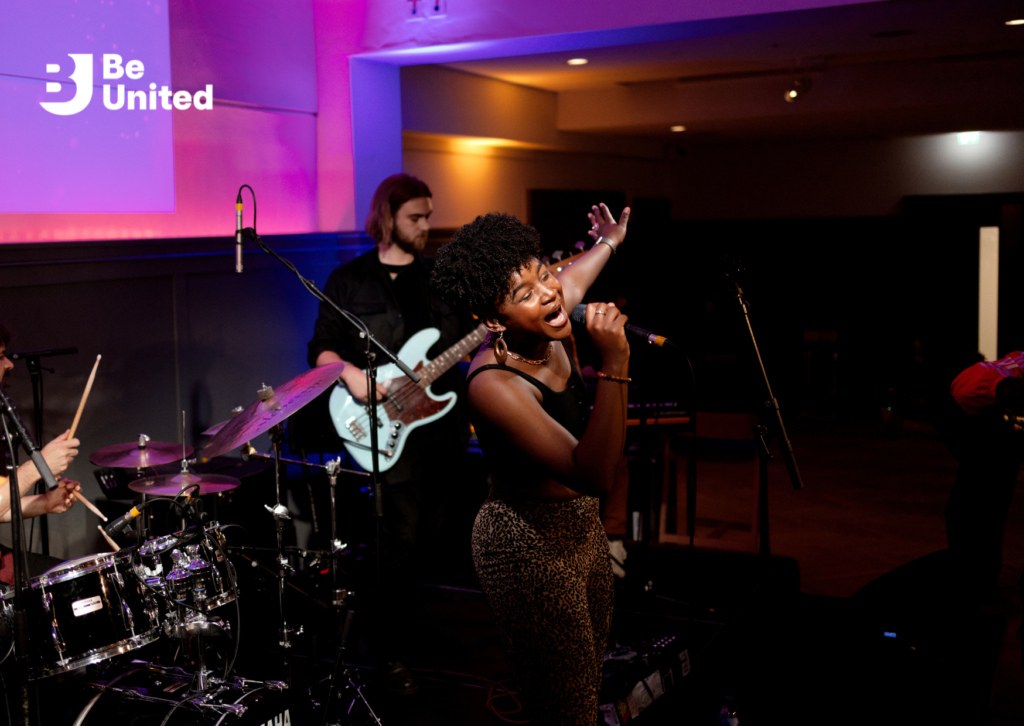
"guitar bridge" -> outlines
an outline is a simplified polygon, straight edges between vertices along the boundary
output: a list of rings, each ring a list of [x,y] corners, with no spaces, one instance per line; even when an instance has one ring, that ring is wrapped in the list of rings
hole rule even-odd
[[[346,426],[357,442],[360,441],[367,435],[365,429],[356,421],[356,417],[353,416],[346,421]]]

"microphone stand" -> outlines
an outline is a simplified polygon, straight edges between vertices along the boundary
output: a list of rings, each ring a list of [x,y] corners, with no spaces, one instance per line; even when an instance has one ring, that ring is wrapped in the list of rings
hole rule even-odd
[[[13,361],[24,359],[30,376],[33,392],[34,433],[37,441],[43,441],[43,384],[42,371],[56,372],[52,369],[41,367],[40,358],[70,354],[77,354],[79,350],[75,347],[69,348],[49,349],[30,351],[21,351],[10,353],[7,357]],[[49,555],[48,523],[47,514],[38,517],[40,524],[42,555]],[[37,484],[36,493],[46,493],[42,480]],[[32,547],[33,535],[29,535],[28,550]]]
[[[343,309],[316,287],[315,283],[304,277],[291,262],[282,257],[260,239],[254,228],[244,228],[240,234],[242,239],[248,238],[292,272],[312,295],[332,308],[360,332],[360,337],[366,340],[368,404],[367,412],[369,417],[370,437],[370,447],[372,452],[378,452],[378,427],[380,422],[377,407],[377,394],[376,390],[377,366],[375,347],[389,359],[414,383],[419,383],[420,377],[392,352],[375,338],[364,323],[358,317]],[[376,565],[376,577],[378,592],[381,585],[380,539],[381,518],[383,514],[383,507],[378,453],[372,457],[371,476],[375,515]],[[275,453],[279,458],[279,446],[275,446]],[[334,675],[332,675],[332,689],[334,686]],[[284,619],[282,600],[282,620]],[[279,534],[279,549],[281,541]]]
[[[367,356],[368,412],[370,423],[371,451],[378,452],[378,439],[377,432],[379,421],[377,410],[376,378],[377,374],[375,347],[394,363],[413,383],[419,383],[421,377],[400,360],[397,356],[374,337],[365,324],[358,317],[343,309],[316,287],[315,283],[301,275],[293,264],[279,255],[271,248],[263,242],[253,228],[244,228],[241,233],[243,237],[252,240],[268,254],[280,262],[297,276],[304,287],[315,297],[331,307],[361,332],[359,336],[367,341]],[[375,514],[378,521],[377,525],[378,567],[377,577],[379,585],[379,519],[383,514],[378,456],[373,456],[371,470],[373,495],[375,502]]]
[[[765,404],[766,408],[771,409],[777,426],[782,454],[793,488],[798,491],[804,487],[789,437],[784,425],[779,404],[772,391],[766,370],[761,356],[750,320],[748,306],[742,289],[733,271],[727,271],[726,275],[739,303],[753,347],[764,382],[769,399]],[[762,494],[767,495],[766,487],[761,487]],[[766,502],[763,507],[766,514],[767,508]],[[762,522],[762,526],[766,526],[766,522]]]
[[[39,448],[28,432],[12,400],[0,385],[0,418],[10,455],[7,465],[9,476],[9,495],[11,499],[11,512],[14,586],[14,603],[12,617],[15,639],[15,657],[18,683],[15,710],[15,722],[21,726],[30,726],[32,718],[29,684],[25,675],[28,670],[27,636],[28,632],[27,617],[24,605],[24,593],[28,586],[23,527],[24,520],[17,477],[15,435],[19,436],[23,447],[27,451],[46,485],[56,486],[56,481],[40,453]]]

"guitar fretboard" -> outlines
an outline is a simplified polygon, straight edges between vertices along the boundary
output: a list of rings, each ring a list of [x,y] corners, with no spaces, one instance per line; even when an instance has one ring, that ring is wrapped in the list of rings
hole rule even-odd
[[[482,323],[471,333],[426,365],[420,372],[421,379],[418,385],[424,389],[437,379],[466,355],[479,346],[486,336],[488,330]]]

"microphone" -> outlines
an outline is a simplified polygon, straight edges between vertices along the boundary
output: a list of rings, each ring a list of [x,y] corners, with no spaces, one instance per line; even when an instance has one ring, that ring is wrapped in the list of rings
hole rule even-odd
[[[237,273],[243,273],[243,268],[242,256],[243,252],[243,237],[242,232],[243,202],[240,189],[236,201],[236,233],[235,237],[236,251],[236,257],[235,264]]]
[[[103,530],[106,535],[113,536],[120,533],[125,530],[133,519],[141,515],[142,511],[139,507],[133,506],[127,513],[107,525]],[[142,506],[143,508],[147,505],[143,504]]]
[[[674,343],[663,336],[657,335],[652,332],[626,322],[625,330],[631,334],[647,340],[648,343],[660,347],[667,345],[670,347],[677,347]],[[586,304],[580,304],[575,306],[570,316],[573,321],[585,324],[586,320]]]

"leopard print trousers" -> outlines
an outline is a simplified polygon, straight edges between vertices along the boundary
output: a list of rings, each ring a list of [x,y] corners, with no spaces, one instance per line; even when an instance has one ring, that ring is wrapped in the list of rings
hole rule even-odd
[[[584,496],[563,503],[510,502],[492,495],[478,513],[473,530],[472,551],[475,567],[505,646],[531,724],[594,726],[598,717],[598,701],[605,649],[611,622],[613,591],[608,544],[600,519],[598,498]]]

